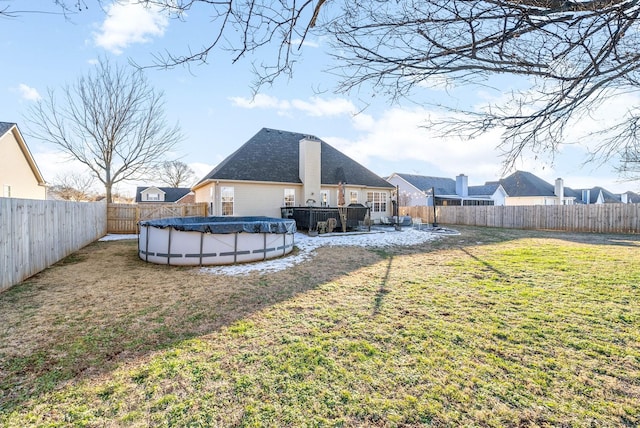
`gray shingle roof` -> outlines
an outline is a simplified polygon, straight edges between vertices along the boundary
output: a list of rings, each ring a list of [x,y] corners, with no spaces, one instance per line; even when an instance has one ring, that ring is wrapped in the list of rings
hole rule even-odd
[[[5,122],[0,122],[0,136],[4,135],[7,132],[15,125],[17,125],[15,123]]]
[[[489,196],[493,195],[498,188],[500,183],[495,182],[491,182],[484,185],[468,186],[468,192],[469,196]]]
[[[435,188],[436,195],[452,195],[456,194],[456,181],[450,178],[438,177],[434,177],[401,173],[397,173],[396,175],[402,178],[416,188],[423,192],[430,191],[432,187]]]
[[[596,194],[596,197],[598,192],[598,191],[602,191],[602,194],[604,199],[604,203],[619,203],[621,202],[621,198],[617,195],[616,195],[609,191],[601,187],[597,186],[591,189],[591,195]]]
[[[507,177],[499,180],[499,182],[505,190],[508,196],[513,197],[542,196],[555,196],[554,190],[555,190],[554,186],[529,172],[517,171]]]
[[[640,203],[640,195],[634,192],[628,191],[624,193],[627,193],[628,203]]]
[[[164,192],[165,194],[165,200],[160,202],[175,202],[179,200],[191,192],[191,188],[178,188],[168,187],[148,186],[142,187],[137,187],[136,192],[136,197],[135,202],[141,202],[141,192],[151,187],[155,187]],[[149,202],[148,200],[144,203]]]
[[[199,183],[210,179],[215,180],[233,180],[293,183],[301,183],[299,176],[299,141],[308,135],[306,134],[263,128],[236,151],[230,155],[205,176]],[[320,139],[321,145],[321,185],[336,185],[341,181],[348,184],[375,187],[393,187],[391,184]]]

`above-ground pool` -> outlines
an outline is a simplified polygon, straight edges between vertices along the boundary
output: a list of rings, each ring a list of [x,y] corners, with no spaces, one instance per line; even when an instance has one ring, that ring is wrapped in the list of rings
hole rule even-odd
[[[148,262],[173,265],[221,265],[264,260],[285,255],[293,250],[296,227],[295,220],[264,217],[181,217],[153,220],[141,221],[138,241],[139,257]]]

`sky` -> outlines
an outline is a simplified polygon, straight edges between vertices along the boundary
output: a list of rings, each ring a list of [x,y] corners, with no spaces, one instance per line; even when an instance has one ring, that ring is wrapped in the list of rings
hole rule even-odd
[[[311,37],[301,48],[302,55],[291,78],[283,78],[264,88],[254,97],[252,65],[266,59],[257,55],[242,59],[234,64],[226,51],[215,51],[207,63],[169,69],[147,68],[145,72],[150,84],[164,93],[165,113],[170,124],[179,123],[185,138],[166,159],[186,162],[196,173],[197,181],[264,127],[315,135],[383,177],[395,172],[454,178],[459,174],[467,175],[471,186],[502,178],[503,168],[498,144],[501,135],[494,131],[473,140],[439,137],[423,126],[426,118],[440,114],[428,106],[442,100],[448,104],[472,104],[499,98],[511,89],[506,78],[499,89],[452,88],[448,85],[417,89],[410,99],[393,102],[365,88],[350,94],[338,94],[333,91],[337,83],[334,76],[326,71],[331,67],[326,40]],[[57,177],[83,170],[54,146],[28,137],[26,119],[28,108],[52,90],[57,91],[90,72],[100,57],[124,66],[129,64],[152,65],[155,56],[165,53],[184,54],[203,45],[214,32],[205,9],[190,11],[186,21],[173,20],[155,10],[128,3],[114,4],[104,0],[102,9],[93,0],[85,0],[88,8],[67,17],[58,14],[52,0],[0,0],[0,10],[5,5],[15,12],[13,17],[0,17],[0,44],[3,60],[0,69],[0,121],[17,123],[46,181],[53,184]],[[588,154],[584,146],[565,146],[553,159],[523,158],[514,168],[532,172],[551,183],[562,177],[566,186],[577,189],[601,186],[615,193],[640,190],[640,182],[621,182],[614,170],[614,164],[584,164]],[[638,97],[625,95],[602,107],[600,120],[620,115],[628,105],[638,105]],[[157,184],[149,182],[131,182],[117,185],[115,191],[130,197],[134,196],[135,186]],[[599,123],[591,117],[575,124],[575,132],[591,129]],[[267,56],[274,52],[266,50],[261,54]],[[596,142],[584,141],[585,147]]]

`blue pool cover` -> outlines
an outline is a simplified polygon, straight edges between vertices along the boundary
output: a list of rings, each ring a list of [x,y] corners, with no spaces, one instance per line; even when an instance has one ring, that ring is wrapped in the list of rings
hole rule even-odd
[[[180,217],[140,221],[139,226],[149,226],[163,229],[169,227],[181,231],[197,231],[202,233],[225,234],[241,232],[252,233],[287,233],[292,234],[296,232],[296,225],[295,220],[260,216],[248,216],[240,217],[226,216],[224,217]]]

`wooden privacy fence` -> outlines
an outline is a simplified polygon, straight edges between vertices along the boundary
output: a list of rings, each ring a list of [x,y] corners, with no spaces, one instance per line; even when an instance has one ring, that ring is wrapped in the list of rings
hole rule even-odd
[[[207,216],[207,203],[181,204],[175,204],[171,203],[167,204],[117,204],[113,203],[108,205],[107,210],[107,229],[108,233],[120,234],[129,233],[138,233],[138,222],[144,220],[172,217]]]
[[[0,198],[0,292],[37,273],[106,234],[106,203],[100,202],[94,203],[6,198]]]
[[[508,228],[571,231],[578,232],[617,233],[640,233],[640,204],[592,204],[588,205],[508,206],[436,206],[436,219],[438,224],[467,225]],[[434,214],[433,207],[423,206],[416,207],[400,207],[400,214],[422,219],[424,222],[433,223]]]

